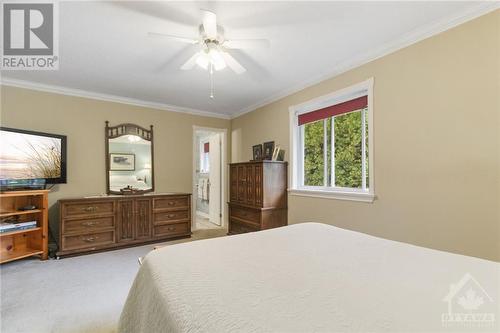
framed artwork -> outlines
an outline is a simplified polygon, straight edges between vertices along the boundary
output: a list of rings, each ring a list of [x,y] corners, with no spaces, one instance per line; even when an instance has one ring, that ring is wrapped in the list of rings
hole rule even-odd
[[[251,148],[253,148],[253,160],[262,160],[263,152],[262,144],[257,144],[259,145],[255,145]]]
[[[272,158],[274,150],[275,145],[274,141],[269,141],[271,142],[265,142],[263,145],[264,153],[263,151],[264,160],[272,160]]]
[[[285,155],[285,151],[282,149],[281,148],[278,154],[277,160],[280,161],[284,161]]]
[[[273,161],[276,161],[277,160],[280,149],[280,146],[278,145],[276,145],[273,151],[272,158]]]
[[[110,153],[110,171],[135,171],[135,154]]]

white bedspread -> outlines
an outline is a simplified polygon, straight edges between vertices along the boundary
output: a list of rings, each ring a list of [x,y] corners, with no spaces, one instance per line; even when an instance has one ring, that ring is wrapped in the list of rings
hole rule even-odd
[[[121,316],[119,327],[120,332],[336,332],[378,332],[439,331],[454,332],[499,331],[500,267],[499,263],[424,248],[378,238],[318,223],[305,223],[266,231],[167,246],[148,254],[136,277]],[[492,326],[480,321],[471,329],[459,323],[444,328],[441,314],[473,312],[464,308],[460,303],[473,307],[480,303],[478,296],[484,301],[475,312],[490,314],[496,317]],[[466,284],[452,297],[451,310],[443,299],[448,295],[452,283],[461,288],[460,280]],[[476,293],[464,301],[459,298],[471,290]],[[475,281],[480,283],[484,291],[475,285]]]

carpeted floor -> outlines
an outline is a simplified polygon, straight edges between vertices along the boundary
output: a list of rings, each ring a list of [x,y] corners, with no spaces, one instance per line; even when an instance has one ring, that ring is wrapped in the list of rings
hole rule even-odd
[[[139,266],[136,258],[146,255],[156,244],[57,260],[40,261],[36,259],[28,259],[5,264],[0,267],[1,311],[1,333],[22,332],[36,333],[41,332],[73,333],[90,332],[94,333],[115,332],[117,321],[131,285]],[[225,229],[196,230],[190,239],[184,239],[163,243],[167,245],[196,240],[223,236],[227,233]]]

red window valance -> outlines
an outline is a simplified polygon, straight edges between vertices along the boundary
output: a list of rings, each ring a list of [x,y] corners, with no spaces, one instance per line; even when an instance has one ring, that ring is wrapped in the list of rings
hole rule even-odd
[[[204,153],[209,153],[209,142],[205,142],[207,143],[204,143]]]
[[[330,106],[317,110],[302,114],[298,115],[298,122],[299,126],[302,125],[320,120],[325,119],[347,113],[362,109],[367,107],[368,101],[367,96],[363,96],[358,98]]]

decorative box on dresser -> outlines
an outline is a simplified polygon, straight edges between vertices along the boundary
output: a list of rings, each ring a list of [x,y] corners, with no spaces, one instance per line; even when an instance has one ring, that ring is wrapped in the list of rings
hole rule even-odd
[[[252,161],[246,162],[230,164],[230,191],[229,212],[229,234],[235,234],[268,229],[287,225],[287,162],[275,161]]]
[[[119,195],[89,197],[85,198],[59,200],[60,217],[59,232],[59,247],[58,256],[80,254],[97,251],[107,250],[182,237],[191,237],[191,194],[181,193],[167,194]]]

